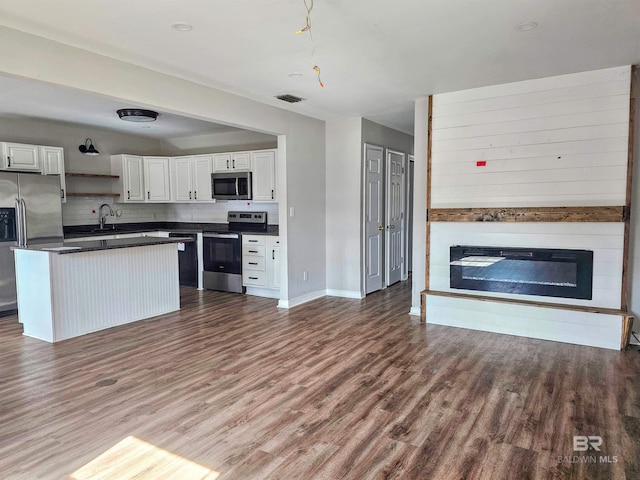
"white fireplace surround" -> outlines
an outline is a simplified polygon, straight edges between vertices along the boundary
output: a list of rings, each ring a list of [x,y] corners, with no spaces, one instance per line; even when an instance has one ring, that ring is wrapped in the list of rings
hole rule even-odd
[[[511,208],[516,207],[623,206],[626,200],[631,67],[618,68],[526,81],[433,96],[431,178],[431,208]],[[426,295],[426,322],[431,323],[615,349],[619,349],[622,335],[621,317],[607,313],[594,313],[593,309],[621,309],[624,245],[624,222],[495,222],[431,222],[430,238],[429,291],[459,294],[455,296]],[[460,294],[479,295],[477,291],[451,289],[449,285],[449,248],[453,245],[581,249],[594,251],[593,298],[587,300],[482,292],[482,296],[594,308],[590,311],[560,309],[475,300]]]

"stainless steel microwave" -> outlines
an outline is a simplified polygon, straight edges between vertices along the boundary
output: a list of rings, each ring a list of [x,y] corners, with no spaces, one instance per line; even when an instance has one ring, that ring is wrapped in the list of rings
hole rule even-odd
[[[252,172],[227,172],[223,173],[211,173],[212,195],[212,199],[223,200],[248,200],[252,199]]]

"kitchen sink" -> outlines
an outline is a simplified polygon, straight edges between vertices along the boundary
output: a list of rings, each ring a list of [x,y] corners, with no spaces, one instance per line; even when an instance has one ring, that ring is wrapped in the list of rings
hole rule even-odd
[[[96,228],[91,230],[91,233],[102,233],[117,232],[121,230],[117,227],[113,227],[109,226],[109,227],[100,228]]]

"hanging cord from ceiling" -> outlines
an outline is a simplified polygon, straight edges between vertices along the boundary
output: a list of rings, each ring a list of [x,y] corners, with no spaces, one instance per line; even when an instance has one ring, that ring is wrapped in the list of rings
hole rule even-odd
[[[308,32],[312,48],[311,57],[313,62],[315,55],[315,44],[311,30],[311,12],[314,6],[314,0],[310,0],[307,3],[307,0],[303,0],[304,5],[306,10],[306,26],[294,32],[298,35],[304,32]],[[316,74],[318,82],[321,88],[324,88],[324,85],[320,77],[320,69],[317,64],[314,62],[312,69]]]

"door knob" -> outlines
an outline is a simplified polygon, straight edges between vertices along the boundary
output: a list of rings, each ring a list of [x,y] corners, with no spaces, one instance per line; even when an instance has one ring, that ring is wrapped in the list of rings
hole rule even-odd
[[[385,229],[385,227],[383,226],[379,226],[378,229],[380,231],[384,231]]]

